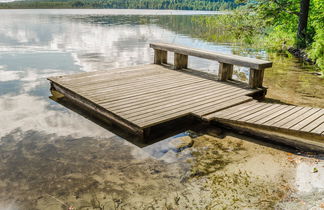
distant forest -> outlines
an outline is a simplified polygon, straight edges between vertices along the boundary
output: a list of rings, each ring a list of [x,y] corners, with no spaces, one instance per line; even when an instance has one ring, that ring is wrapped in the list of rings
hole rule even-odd
[[[104,8],[127,9],[164,9],[187,10],[209,10],[213,11],[218,10],[234,9],[239,5],[232,0],[31,0],[25,1],[17,1],[6,3],[0,3],[0,9],[15,9],[50,8]]]

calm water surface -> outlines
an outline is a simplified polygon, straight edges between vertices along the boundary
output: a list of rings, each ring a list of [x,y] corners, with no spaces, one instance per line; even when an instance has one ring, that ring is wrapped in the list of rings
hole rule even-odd
[[[310,67],[304,66],[294,59],[281,56],[269,55],[262,51],[254,51],[229,43],[209,43],[199,39],[199,28],[191,20],[194,15],[209,15],[205,12],[192,12],[141,10],[0,10],[0,29],[0,205],[0,209],[222,209],[246,208],[261,209],[273,208],[286,209],[317,209],[324,206],[324,163],[322,156],[281,148],[231,133],[225,133],[222,139],[215,137],[220,131],[203,131],[199,134],[187,132],[141,149],[135,146],[77,114],[48,99],[49,87],[47,77],[81,72],[108,69],[150,63],[153,58],[153,52],[148,46],[150,42],[161,41],[228,53],[271,59],[275,66],[266,72],[265,83],[269,88],[269,98],[287,103],[324,107],[324,80],[313,74],[314,70]],[[218,63],[192,58],[189,63],[190,67],[217,74]],[[193,146],[180,152],[169,142],[194,141]],[[247,77],[248,69],[236,68],[235,77],[244,81]]]

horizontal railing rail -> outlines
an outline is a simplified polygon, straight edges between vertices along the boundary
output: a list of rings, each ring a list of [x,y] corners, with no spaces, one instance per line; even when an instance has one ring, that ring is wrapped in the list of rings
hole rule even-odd
[[[174,69],[180,69],[188,67],[188,56],[192,56],[212,60],[220,62],[219,69],[219,79],[224,81],[232,78],[233,70],[233,65],[241,66],[250,68],[249,86],[252,88],[257,88],[262,87],[264,71],[264,69],[272,66],[272,62],[259,59],[252,58],[234,55],[225,54],[221,53],[203,50],[192,48],[176,45],[163,43],[151,43],[150,47],[154,49],[155,52],[154,57],[154,64],[160,64],[167,63],[167,52],[174,52]]]

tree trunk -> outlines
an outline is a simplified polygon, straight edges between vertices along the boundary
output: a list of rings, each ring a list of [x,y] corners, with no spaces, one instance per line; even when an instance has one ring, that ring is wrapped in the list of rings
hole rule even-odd
[[[300,5],[300,10],[298,26],[297,37],[297,48],[305,48],[306,46],[307,25],[308,20],[308,16],[310,0],[301,0]]]

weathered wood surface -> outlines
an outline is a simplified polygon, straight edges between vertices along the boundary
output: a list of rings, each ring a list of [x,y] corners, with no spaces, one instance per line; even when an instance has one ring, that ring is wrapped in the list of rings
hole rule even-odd
[[[143,129],[188,115],[201,116],[234,106],[252,100],[252,97],[246,95],[255,93],[261,90],[254,90],[244,87],[240,84],[236,85],[231,83],[214,81],[205,78],[176,71],[160,65],[150,64],[114,70],[91,72],[49,78],[55,87],[59,87],[59,91],[68,94],[73,95],[74,99],[82,101],[89,106],[92,105],[95,109],[103,113],[107,112],[106,117],[113,116],[121,124],[126,123],[135,130],[139,130]],[[180,64],[184,65],[185,59]]]
[[[249,84],[250,88],[257,88],[262,87],[264,74],[264,69],[259,69],[261,70],[252,69],[251,67],[249,74]]]
[[[231,64],[224,63],[220,63],[219,66],[219,80],[224,81],[231,79],[232,79],[233,69],[233,65]]]
[[[224,54],[223,53],[219,53],[203,50],[176,45],[172,44],[160,43],[152,43],[151,42],[150,47],[156,50],[162,50],[167,51],[174,52],[179,54],[192,56],[218,61],[222,63],[237,65],[259,70],[270,67],[272,66],[272,62],[262,60],[258,59],[245,57],[241,56]]]
[[[263,83],[264,69],[272,66],[272,62],[251,58],[234,55],[229,55],[216,52],[213,52],[180,46],[172,44],[158,43],[153,43],[149,46],[154,49],[154,64],[161,64],[166,63],[167,51],[174,52],[174,69],[184,69],[188,68],[188,56],[193,56],[206,59],[214,60],[219,62],[219,72],[218,79],[222,81],[231,80],[233,72],[233,65],[237,65],[246,67],[250,67],[249,87],[253,89],[257,88],[261,88]],[[165,57],[165,62],[162,62],[162,57]]]
[[[180,69],[187,68],[188,66],[188,55],[186,55],[175,53],[174,56],[174,69]]]
[[[324,109],[289,105],[275,104],[259,102],[255,101],[251,101],[228,109],[203,116],[203,118],[210,121],[213,120],[217,121],[221,120],[242,125],[249,125],[261,127],[269,129],[274,129],[285,130],[289,132],[296,133],[308,133],[316,135],[322,136],[324,141]]]
[[[167,62],[167,51],[155,49],[154,52],[154,64],[166,64]]]

